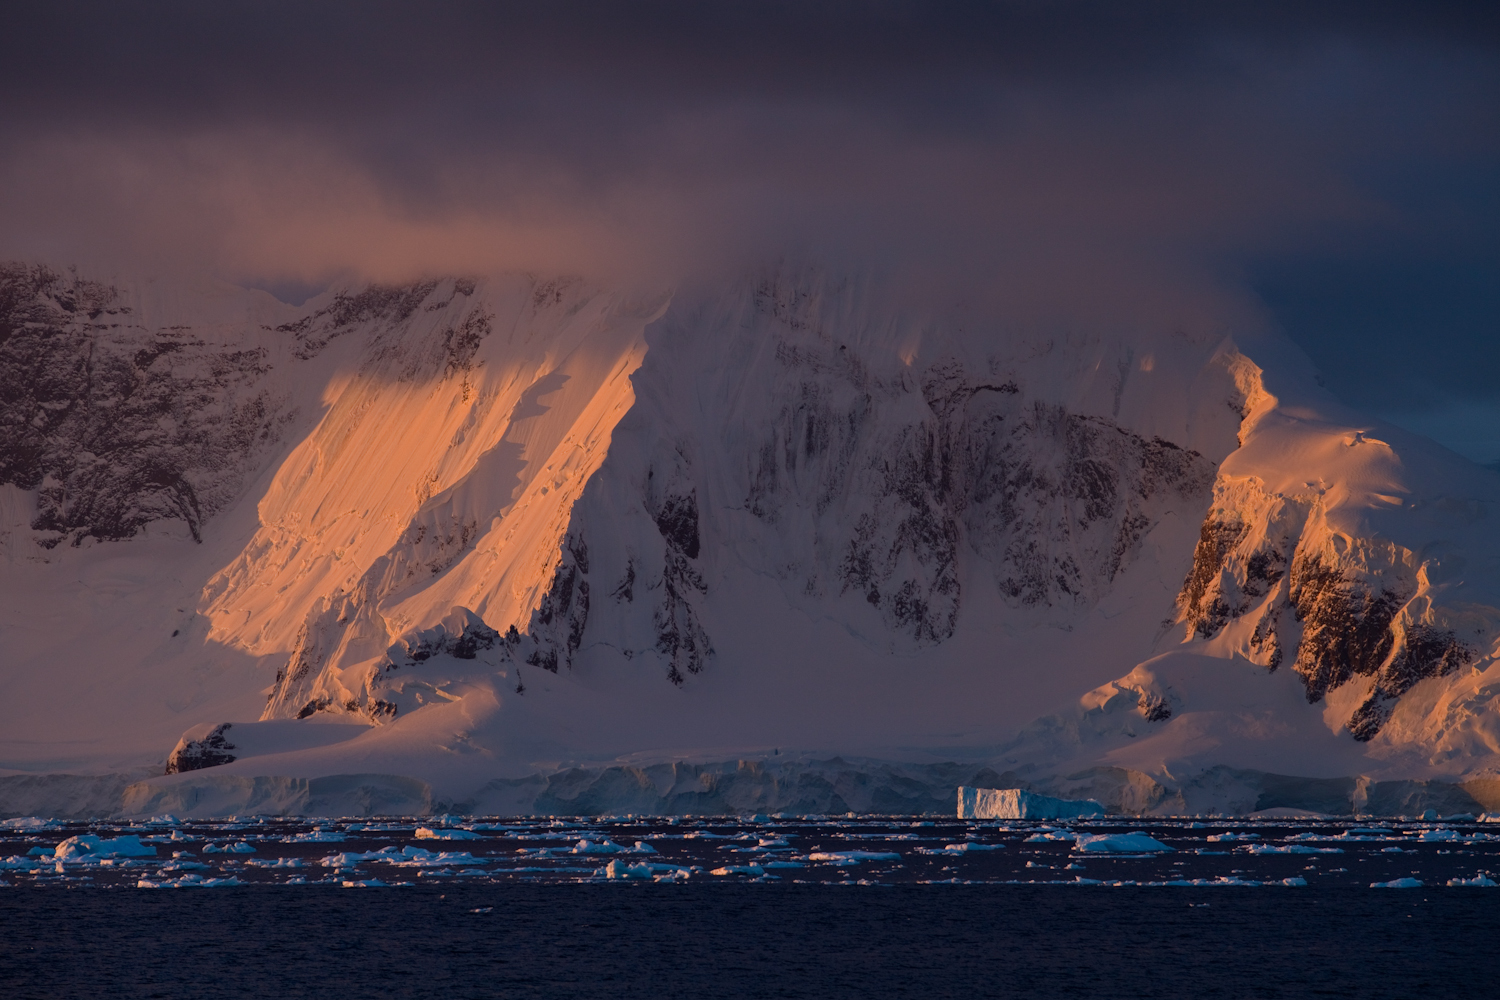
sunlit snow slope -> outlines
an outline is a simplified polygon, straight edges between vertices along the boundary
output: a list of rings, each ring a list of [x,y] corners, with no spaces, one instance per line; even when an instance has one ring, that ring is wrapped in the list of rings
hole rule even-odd
[[[509,809],[817,806],[940,801],[943,782],[991,780],[1099,796],[1114,808],[1263,807],[1265,773],[1354,782],[1491,776],[1500,742],[1497,658],[1500,478],[1424,440],[1350,414],[1320,389],[1304,357],[1276,337],[1129,331],[1109,335],[1020,332],[895,306],[877,285],[791,270],[667,297],[519,276],[333,291],[297,309],[241,289],[102,284],[19,264],[0,275],[5,620],[0,763],[42,803],[50,772],[147,777],[122,799],[133,811],[295,809],[311,778],[337,775],[364,800]]]

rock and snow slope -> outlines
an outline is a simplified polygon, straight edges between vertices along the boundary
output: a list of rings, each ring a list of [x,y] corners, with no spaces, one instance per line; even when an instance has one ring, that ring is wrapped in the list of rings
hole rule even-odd
[[[239,289],[116,288],[26,266],[0,274],[6,685],[0,766],[26,772],[161,772],[169,748],[175,772],[132,791],[132,802],[238,801],[224,789],[337,775],[414,775],[440,800],[526,810],[615,787],[638,809],[684,800],[683,781],[728,788],[726,774],[691,763],[752,757],[753,804],[788,803],[831,754],[858,754],[890,788],[932,788],[868,801],[925,803],[982,771],[1036,787],[1100,795],[1113,807],[1253,804],[1257,770],[1324,780],[1488,775],[1500,750],[1500,541],[1489,521],[1500,505],[1500,479],[1425,440],[1358,418],[1321,392],[1301,355],[1275,339],[1130,332],[1108,337],[1017,333],[894,308],[876,286],[793,271],[668,297],[516,276],[331,292],[297,309]]]

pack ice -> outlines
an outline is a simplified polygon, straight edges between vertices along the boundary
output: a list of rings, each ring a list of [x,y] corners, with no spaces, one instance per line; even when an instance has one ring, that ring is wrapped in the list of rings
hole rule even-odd
[[[0,265],[0,560],[6,697],[0,708],[0,814],[304,812],[950,811],[959,786],[1094,801],[1110,811],[1480,812],[1500,806],[1498,477],[1423,439],[1349,411],[1325,392],[1305,356],[1272,333],[1177,326],[1092,332],[975,322],[953,308],[900,305],[878,281],[786,266],[716,285],[644,290],[519,274],[332,289],[299,308],[226,284],[110,279],[23,263]]]

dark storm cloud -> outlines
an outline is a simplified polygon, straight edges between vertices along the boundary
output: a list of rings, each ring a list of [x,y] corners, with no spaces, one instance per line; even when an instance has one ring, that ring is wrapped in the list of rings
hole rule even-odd
[[[319,281],[332,275],[514,267],[636,272],[667,279],[693,268],[733,267],[783,252],[886,270],[954,295],[990,294],[1031,322],[1253,323],[1256,289],[1347,396],[1421,409],[1454,392],[1482,399],[1500,392],[1462,359],[1493,365],[1500,153],[1500,17],[1486,4],[1037,3],[324,3],[38,4],[7,12],[0,44],[0,253],[156,268],[206,266],[242,279]]]

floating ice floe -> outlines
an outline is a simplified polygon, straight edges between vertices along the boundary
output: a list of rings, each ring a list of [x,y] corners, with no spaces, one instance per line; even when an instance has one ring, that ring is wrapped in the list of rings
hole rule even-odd
[[[432,852],[410,845],[398,851],[393,846],[372,852],[346,852],[325,857],[321,862],[324,867],[347,868],[363,862],[376,861],[399,866],[416,867],[430,867],[491,864],[493,859],[475,857],[470,852]]]
[[[813,852],[808,855],[808,860],[838,864],[853,864],[863,861],[892,860],[900,860],[901,854],[893,852],[845,851],[843,852]]]
[[[342,832],[322,829],[317,829],[281,839],[283,843],[334,843],[343,842],[346,838],[346,834]]]
[[[664,876],[670,878],[689,878],[692,870],[678,865],[643,862],[634,864],[612,859],[605,867],[605,874],[607,879],[653,879]],[[726,874],[725,869],[714,871],[714,874]]]
[[[1370,884],[1370,888],[1391,888],[1395,889],[1418,888],[1423,887],[1424,883],[1420,880],[1409,877],[1405,877],[1385,882],[1374,882]]]
[[[1422,830],[1415,839],[1422,842],[1447,842],[1464,841],[1468,839],[1464,834],[1449,829],[1439,828],[1440,829]]]
[[[959,856],[971,852],[981,852],[1005,849],[1005,845],[998,843],[983,843],[968,841],[967,842],[946,844],[941,849],[936,849],[921,847],[917,848],[917,853],[928,855],[944,855]]]
[[[1251,840],[1260,840],[1260,834],[1244,832],[1226,832],[1221,834],[1210,835],[1205,838],[1209,842],[1218,842]]]
[[[1075,850],[1085,852],[1136,853],[1170,852],[1173,848],[1142,832],[1129,832],[1118,834],[1103,834],[1099,835],[1079,834],[1075,836]]]
[[[460,840],[475,840],[484,839],[483,835],[469,830],[448,828],[439,829],[424,827],[418,827],[415,831],[415,839]]]
[[[62,841],[53,849],[53,856],[59,861],[83,858],[87,856],[100,857],[140,857],[155,856],[157,852],[155,847],[144,845],[137,835],[124,835],[111,839],[105,839],[95,835],[79,835]]]
[[[625,852],[627,849],[608,840],[596,843],[586,839],[580,839],[569,853],[576,854],[611,854]]]
[[[1451,887],[1494,887],[1500,884],[1500,883],[1482,874],[1480,874],[1471,879],[1456,878],[1448,880],[1447,885]]]
[[[142,878],[137,883],[137,888],[149,889],[166,888],[214,887],[238,886],[245,884],[233,876],[222,878],[206,878],[193,874],[186,874],[177,879],[154,880]]]
[[[232,853],[236,854],[255,853],[257,849],[243,840],[232,844],[225,844],[221,845],[211,842],[205,845],[203,849],[204,854],[219,853]]]
[[[42,830],[60,825],[61,821],[32,816],[17,817],[0,821],[0,829],[14,831]]]
[[[1344,853],[1342,848],[1334,847],[1313,847],[1302,844],[1273,845],[1269,844],[1247,844],[1242,849],[1254,855],[1275,854],[1337,854]]]

